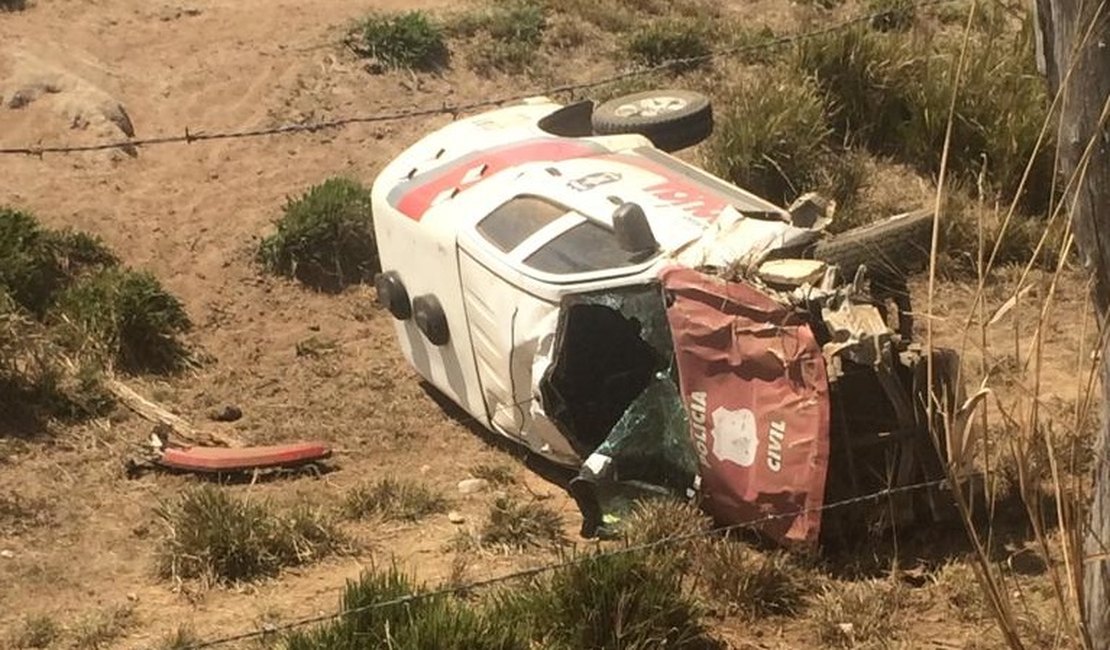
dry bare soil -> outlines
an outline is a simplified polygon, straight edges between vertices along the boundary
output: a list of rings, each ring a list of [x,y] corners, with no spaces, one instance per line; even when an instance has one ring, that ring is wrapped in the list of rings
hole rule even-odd
[[[476,463],[511,465],[520,482],[507,489],[526,499],[542,499],[563,514],[568,535],[579,547],[577,509],[560,489],[527,469],[518,456],[492,445],[465,421],[451,417],[422,389],[395,347],[389,316],[374,305],[372,289],[359,287],[332,296],[261,274],[252,255],[288,196],[337,173],[370,182],[384,163],[423,133],[451,119],[443,116],[298,135],[143,148],[134,158],[121,151],[0,158],[0,203],[29,208],[47,225],[78,227],[100,236],[130,265],[150,270],[184,302],[197,326],[189,339],[208,359],[199,369],[171,379],[134,378],[132,385],[192,421],[256,444],[318,438],[335,446],[337,471],[323,477],[233,485],[221,489],[288,502],[337,503],[347,488],[370,477],[412,477],[446,493],[467,522],[459,526],[438,514],[413,524],[373,523],[344,524],[354,540],[352,553],[283,572],[275,579],[229,589],[163,580],[155,575],[153,553],[162,532],[153,510],[197,479],[154,474],[130,481],[122,468],[150,433],[150,424],[121,410],[108,419],[50,432],[5,432],[0,439],[0,494],[20,494],[35,512],[0,530],[0,645],[8,643],[27,617],[47,614],[72,631],[96,613],[122,606],[133,612],[119,647],[149,647],[184,622],[208,638],[334,610],[341,584],[367,567],[397,561],[431,583],[450,576],[453,555],[446,547],[459,528],[477,525],[494,494],[459,495],[456,485]],[[129,127],[139,136],[234,129],[340,115],[377,113],[518,92],[539,83],[526,77],[481,77],[460,68],[441,74],[371,73],[335,43],[349,23],[369,10],[443,6],[441,0],[395,1],[195,0],[185,3],[138,0],[40,0],[21,12],[0,14],[0,144],[86,143],[121,136]],[[990,624],[963,617],[924,579],[904,606],[911,623],[899,643],[904,647],[994,647],[1002,641]],[[1043,389],[1061,413],[1074,404],[1086,306],[1082,281],[1070,273],[1059,291],[1060,318],[1050,324]],[[743,623],[720,616],[720,635],[736,648],[804,648],[818,645],[805,617]],[[1010,351],[1030,341],[1032,316],[1015,325],[1016,310],[994,325],[995,349],[984,354],[972,340],[969,357],[1017,377]],[[935,325],[939,339],[960,344],[972,288],[966,283],[941,283]],[[480,553],[470,555],[466,576],[478,578],[555,559],[553,550],[510,554]],[[745,14],[789,26],[804,8],[770,0],[736,7]],[[234,424],[207,423],[206,413],[227,404],[239,405],[245,416]],[[992,289],[989,311],[1006,299],[1013,277],[1001,276]],[[584,54],[572,77],[608,66]],[[7,108],[14,92],[30,93],[19,109]],[[1018,553],[1030,542],[1018,536],[1009,552]],[[883,553],[880,539],[860,557]],[[1036,589],[1049,591],[1047,578],[1034,576]],[[131,127],[118,114],[118,104],[124,105]]]

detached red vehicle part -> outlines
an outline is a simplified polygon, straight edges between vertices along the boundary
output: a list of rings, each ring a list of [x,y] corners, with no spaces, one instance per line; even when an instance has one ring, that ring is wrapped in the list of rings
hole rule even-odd
[[[829,387],[822,352],[810,328],[790,307],[774,300],[747,284],[727,281],[686,268],[670,268],[660,274],[670,302],[667,312],[674,343],[682,396],[689,419],[691,436],[697,453],[705,508],[718,519],[729,523],[770,519],[757,527],[767,536],[781,543],[816,545],[819,535],[829,453]]]
[[[200,447],[173,447],[165,449],[155,463],[162,466],[177,470],[207,473],[229,473],[264,469],[295,468],[323,460],[331,456],[331,448],[321,443],[309,442],[282,445],[236,448]]]

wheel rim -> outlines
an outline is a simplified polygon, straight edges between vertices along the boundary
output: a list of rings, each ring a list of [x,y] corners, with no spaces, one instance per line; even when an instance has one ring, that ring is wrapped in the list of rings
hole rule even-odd
[[[687,100],[679,97],[667,96],[658,96],[645,98],[623,104],[615,110],[615,114],[620,117],[654,117],[683,110],[688,104]]]

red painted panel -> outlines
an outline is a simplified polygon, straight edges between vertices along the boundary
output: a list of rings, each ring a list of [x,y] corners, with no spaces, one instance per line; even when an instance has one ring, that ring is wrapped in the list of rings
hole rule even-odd
[[[729,282],[685,268],[672,267],[660,273],[666,290],[675,298],[667,312],[677,357],[682,395],[690,418],[691,435],[698,454],[707,510],[726,523],[743,523],[774,515],[782,516],[757,526],[764,534],[782,543],[816,545],[820,529],[820,508],[823,503],[829,451],[829,388],[823,356],[809,326],[790,309],[743,282]]]

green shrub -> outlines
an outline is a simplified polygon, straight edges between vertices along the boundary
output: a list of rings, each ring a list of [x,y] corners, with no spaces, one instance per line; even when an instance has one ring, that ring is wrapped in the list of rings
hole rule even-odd
[[[829,123],[839,140],[851,144],[859,143],[880,154],[896,154],[901,150],[904,124],[914,115],[915,106],[910,93],[913,77],[920,74],[922,62],[899,37],[876,34],[863,28],[856,28],[802,41],[796,51],[795,64],[803,74],[813,78],[825,96],[829,111]]]
[[[807,78],[782,71],[770,71],[751,83],[739,87],[726,100],[713,137],[707,143],[706,162],[711,171],[741,186],[776,202],[787,204],[811,186],[819,183],[821,170],[828,153],[826,142],[830,132],[826,123],[824,103],[815,85]]]
[[[702,618],[702,612],[687,588],[681,569],[663,554],[626,553],[617,555],[600,556],[559,570],[546,579],[495,595],[494,618],[514,627],[529,631],[533,646],[558,650],[584,648],[710,648]]]
[[[565,541],[562,517],[555,511],[539,502],[521,503],[510,497],[497,497],[491,506],[487,518],[478,538],[483,545],[500,546],[517,549],[522,549],[530,546],[553,545],[562,545]]]
[[[178,337],[190,329],[191,324],[182,304],[149,273],[126,269],[110,268],[83,278],[62,293],[55,308],[54,318],[76,328],[73,337],[77,339],[76,346],[80,347],[79,337],[85,337],[104,352],[113,363],[128,371],[137,372],[144,371],[163,372],[181,369],[189,359],[188,351]]]
[[[478,10],[461,14],[455,18],[450,29],[454,35],[464,37],[476,37],[472,50],[468,57],[469,66],[480,73],[486,74],[496,71],[512,74],[519,74],[527,71],[533,64],[548,26],[545,4],[533,0],[497,0]]]
[[[340,603],[341,611],[355,610],[412,596],[420,596],[414,600],[356,612],[310,630],[293,632],[285,641],[286,650],[359,650],[363,648],[390,648],[396,650],[526,650],[521,631],[487,615],[479,609],[446,595],[426,595],[428,590],[394,567],[384,571],[367,571],[356,581],[349,581]]]
[[[709,59],[705,58],[711,52],[712,33],[710,27],[702,21],[685,19],[666,19],[651,22],[632,33],[626,43],[626,50],[634,62],[647,67],[655,67],[674,61],[678,62],[669,69],[676,71],[684,71],[707,63]]]
[[[913,0],[869,0],[867,6],[868,13],[873,14],[870,26],[880,31],[905,31],[912,27],[916,18],[916,6]]]
[[[933,175],[939,171],[951,101],[953,63],[958,57],[960,42],[953,39],[924,44],[897,34],[881,34],[859,28],[804,41],[798,48],[794,63],[804,73],[815,77],[829,108],[829,121],[839,141],[862,144],[876,154],[888,155]],[[1020,199],[1027,211],[1038,212],[1047,207],[1051,194],[1053,171],[1050,137],[1033,157],[1034,146],[1047,114],[1048,103],[1043,84],[1035,69],[1028,27],[1016,37],[990,33],[971,39],[967,65],[956,101],[948,163],[951,177],[970,185],[984,179],[986,188],[1008,201],[1015,193],[1028,160],[1034,159],[1030,179]]]
[[[56,298],[58,292],[85,270],[110,267],[118,264],[117,258],[96,238],[83,233],[43,229],[30,213],[0,206],[0,289],[4,289],[21,306],[33,314],[41,317]]]
[[[343,509],[346,516],[355,519],[362,518],[375,514],[387,519],[415,521],[427,515],[445,512],[447,508],[447,501],[442,495],[422,484],[411,481],[384,478],[372,484],[362,484],[349,491],[344,500]]]
[[[1048,114],[1049,101],[1043,81],[1036,69],[1031,35],[1025,32],[1014,39],[991,34],[971,40],[964,76],[956,100],[948,163],[950,174],[969,185],[977,184],[981,175],[988,186],[1008,202],[1017,191],[1024,169],[1032,157],[1033,165],[1028,182],[1019,200],[1024,209],[1033,212],[1045,211],[1050,201],[1053,181],[1053,151],[1052,130],[1034,157],[1034,146]],[[951,44],[929,60],[913,88],[912,97],[916,109],[906,127],[903,154],[908,161],[931,173],[939,171],[951,98],[953,64],[958,58],[958,45]]]
[[[161,503],[156,512],[166,529],[166,536],[157,552],[159,575],[168,578],[198,578],[217,583],[247,581],[276,574],[283,567],[304,564],[338,551],[342,546],[342,537],[331,521],[317,510],[304,506],[280,513],[268,502],[234,498],[221,490],[208,485],[187,491],[175,500]]]
[[[342,178],[332,178],[311,188],[299,198],[287,200],[282,217],[277,222],[277,232],[262,241],[258,256],[265,268],[274,273],[295,278],[314,288],[327,291],[337,291],[348,285],[370,279],[380,268],[373,227],[370,191],[357,182]]]
[[[799,612],[812,585],[809,575],[785,553],[780,551],[760,553],[738,542],[725,539],[710,543],[703,551],[699,561],[700,574],[706,592],[713,598],[723,602],[727,607],[751,618],[778,615],[792,615]]]
[[[387,67],[432,70],[445,66],[450,55],[445,42],[442,27],[436,23],[424,12],[415,10],[402,13],[376,13],[364,19],[349,37],[348,44],[355,53],[361,56],[374,58]]]

